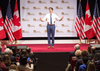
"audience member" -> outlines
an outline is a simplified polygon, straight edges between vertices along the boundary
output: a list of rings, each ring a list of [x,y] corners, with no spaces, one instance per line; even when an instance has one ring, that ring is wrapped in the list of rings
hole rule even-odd
[[[87,68],[88,56],[87,58],[86,56],[82,58],[82,64],[84,65],[80,65],[79,70],[80,71],[86,71],[87,69]]]
[[[11,64],[8,71],[19,71],[17,66],[15,64]]]
[[[5,54],[3,58],[3,61],[2,62],[7,66],[7,70],[8,69],[11,63],[11,62],[10,58],[8,54]]]
[[[95,52],[95,47],[93,45],[91,48],[91,52],[92,53],[88,54],[88,59],[91,60],[94,58]]]
[[[21,55],[25,55],[28,59],[28,57],[29,56],[26,50],[24,48],[21,53]]]
[[[95,54],[93,59],[95,64],[96,66],[98,62],[99,62],[100,58],[100,53],[99,52]]]
[[[87,67],[87,71],[96,71],[95,63],[93,62],[89,62],[88,66]]]
[[[81,52],[83,51],[79,50],[76,50],[75,54],[78,60],[79,59],[81,58]]]
[[[71,57],[75,56],[76,49],[77,50],[81,49],[80,48],[80,44],[79,46],[78,44],[74,46],[75,51],[71,52],[70,51],[69,62],[70,62]]]
[[[33,65],[31,64],[30,66],[27,62],[27,57],[25,55],[21,55],[20,59],[19,64],[17,64],[20,71],[32,71],[33,69]]]
[[[81,54],[81,58],[82,57],[81,59],[78,59],[76,63],[76,67],[75,71],[79,71],[79,66],[82,65],[82,60],[83,56],[84,57],[88,55],[87,51],[83,50]]]
[[[5,64],[1,62],[2,57],[1,56],[0,54],[0,70],[5,71],[7,71],[7,68]]]
[[[88,48],[88,52],[90,55],[91,51],[91,47],[93,46],[89,45]]]
[[[12,51],[8,48],[5,49],[5,54],[8,54],[11,60],[11,62],[16,62],[16,60],[14,56],[12,55]]]

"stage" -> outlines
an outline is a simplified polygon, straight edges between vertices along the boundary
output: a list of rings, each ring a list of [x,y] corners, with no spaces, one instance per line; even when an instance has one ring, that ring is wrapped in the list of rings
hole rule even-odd
[[[12,44],[10,45],[6,45],[9,46],[20,46],[18,45],[26,46],[30,47],[32,52],[69,52],[74,51],[74,46],[77,44],[55,44],[54,47],[56,48],[53,49],[51,45],[51,48],[48,49],[48,44],[20,44],[14,45],[16,44]],[[90,44],[80,44],[80,50],[87,49],[89,45]],[[3,50],[4,52],[4,47]]]

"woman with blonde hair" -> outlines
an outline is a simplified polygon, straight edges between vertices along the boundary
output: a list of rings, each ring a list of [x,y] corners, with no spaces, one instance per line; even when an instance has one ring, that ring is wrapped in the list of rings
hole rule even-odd
[[[78,60],[79,59],[81,58],[81,52],[83,51],[79,50],[76,50],[75,54]]]
[[[13,65],[10,65],[9,70],[10,71],[19,71],[17,66],[15,64],[11,64]]]
[[[87,71],[96,71],[96,68],[94,62],[89,62],[88,66],[87,67]]]

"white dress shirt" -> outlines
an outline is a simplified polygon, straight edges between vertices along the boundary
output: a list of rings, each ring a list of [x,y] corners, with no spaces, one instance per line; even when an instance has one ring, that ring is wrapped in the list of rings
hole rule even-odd
[[[55,23],[56,18],[58,21],[60,19],[56,14],[52,13],[52,24],[56,24]],[[43,19],[44,21],[47,20],[47,23],[50,24],[51,24],[50,21],[50,14],[51,13],[47,14],[46,15]]]

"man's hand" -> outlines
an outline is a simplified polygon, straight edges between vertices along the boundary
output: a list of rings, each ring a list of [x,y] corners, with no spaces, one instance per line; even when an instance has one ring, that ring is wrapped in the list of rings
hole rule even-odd
[[[64,17],[63,15],[61,19],[58,20],[61,21]]]
[[[40,20],[43,22],[44,22],[41,17],[40,16]]]
[[[62,20],[64,17],[65,16],[62,16]]]

